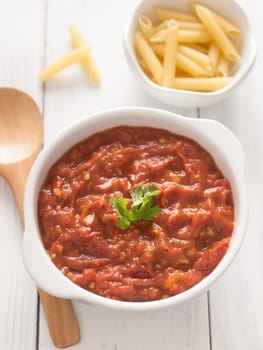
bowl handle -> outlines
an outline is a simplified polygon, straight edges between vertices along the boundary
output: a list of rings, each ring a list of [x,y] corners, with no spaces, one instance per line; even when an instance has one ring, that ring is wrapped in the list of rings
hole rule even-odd
[[[27,270],[32,278],[36,283],[38,287],[42,289],[46,292],[57,297],[69,299],[73,298],[76,299],[77,295],[76,291],[74,290],[77,286],[70,282],[53,263],[50,263],[50,258],[46,252],[38,235],[26,228],[22,241],[22,256],[24,264]]]
[[[212,139],[213,144],[214,144],[220,149],[224,150],[225,155],[235,168],[239,171],[241,176],[244,174],[245,162],[245,157],[244,150],[239,140],[233,133],[233,132],[221,123],[217,121],[210,119],[191,119],[191,123],[194,123],[196,128],[202,132],[204,132],[209,135],[213,135],[217,136]]]

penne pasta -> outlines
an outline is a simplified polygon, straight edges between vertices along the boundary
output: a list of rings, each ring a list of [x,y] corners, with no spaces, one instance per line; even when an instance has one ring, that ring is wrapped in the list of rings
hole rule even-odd
[[[230,21],[216,12],[209,8],[209,9],[214,15],[218,22],[221,26],[227,35],[232,38],[236,38],[241,36],[241,32],[237,26],[235,25]],[[195,6],[197,5],[201,5],[203,4],[192,2],[187,5],[195,12]]]
[[[79,32],[76,28],[75,26],[69,26],[69,28],[68,28],[71,39],[72,45],[75,48],[77,48],[81,46],[86,44],[83,38]]]
[[[179,27],[179,29],[194,30],[206,30],[205,26],[202,23],[198,22],[177,21],[176,21],[178,23]],[[154,28],[155,32],[159,32],[158,31],[163,29],[167,29],[167,24],[168,20],[163,20],[159,25]]]
[[[231,61],[238,62],[240,57],[230,38],[240,36],[241,34],[238,28],[224,17],[209,9],[205,6],[195,2],[189,4],[189,7],[195,11],[196,17],[192,15],[178,11],[156,7],[155,12],[160,21],[154,25],[148,17],[144,16],[140,16],[138,25],[139,29],[135,35],[135,48],[138,54],[138,60],[140,65],[145,73],[154,83],[170,88],[194,91],[209,92],[221,89],[231,82],[230,71]],[[144,26],[151,28],[149,31],[141,28]]]
[[[146,39],[149,40],[154,33],[154,29],[152,23],[152,22],[149,17],[142,15],[140,15],[138,19],[139,27],[139,28]]]
[[[191,44],[187,46],[190,47],[196,50],[205,54],[208,54],[208,48],[203,45],[197,44]]]
[[[138,61],[141,67],[147,75],[148,75],[151,79],[152,75],[149,69],[145,63],[142,59],[139,59]]]
[[[162,85],[167,87],[171,87],[172,85],[176,70],[176,54],[178,43],[178,23],[174,20],[169,20],[167,24],[167,34],[165,40],[164,49],[163,72]]]
[[[201,31],[191,30],[180,30],[179,28],[178,33],[178,42],[185,43],[206,43],[210,42],[212,38],[210,34],[206,31],[200,30]],[[151,44],[152,43],[163,43],[165,40],[167,32],[167,29],[162,29],[157,32],[156,31],[150,39]]]
[[[181,52],[177,52],[176,57],[176,63],[179,68],[190,75],[194,77],[207,77],[209,74],[210,73],[191,59],[182,53]]]
[[[162,59],[163,59],[164,55],[164,44],[157,44],[153,46],[152,47],[152,48],[155,54]]]
[[[227,59],[234,62],[238,62],[240,61],[240,57],[237,51],[232,43],[220,25],[211,11],[207,8],[203,6],[197,5],[196,4],[195,9],[196,13],[200,19],[206,27],[208,31],[211,35],[219,48]]]
[[[150,39],[150,42],[153,43],[163,43],[165,40],[167,33],[167,29],[162,29],[154,33]]]
[[[137,30],[135,34],[134,43],[135,48],[139,56],[145,64],[151,73],[155,81],[159,84],[162,82],[163,70],[162,66],[159,60],[155,54],[153,50],[147,41],[143,36],[139,30]]]
[[[178,45],[177,50],[179,52],[180,52],[202,67],[204,68],[204,69],[207,73],[207,75],[212,75],[212,69],[208,56],[190,47],[182,45]],[[153,46],[152,47],[152,48],[156,55],[162,59],[164,58],[164,54],[165,46],[162,44],[158,44]]]
[[[216,72],[216,76],[221,77],[229,77],[230,63],[229,61],[224,58],[226,57],[221,57],[221,58],[218,65]]]
[[[224,78],[219,77],[205,78],[193,78],[183,77],[181,78],[175,78],[173,82],[173,88],[183,90],[197,91],[206,92],[210,92],[221,89],[228,85],[231,81],[232,78],[228,77]]]
[[[198,30],[200,31],[192,30],[179,30],[178,33],[178,41],[181,43],[207,43],[211,41],[212,39],[211,35],[207,32],[209,31]]]
[[[47,81],[53,77],[58,73],[63,70],[67,67],[79,61],[88,54],[89,54],[90,50],[88,46],[84,45],[79,48],[75,49],[68,54],[61,58],[56,61],[42,70],[39,75],[39,80],[43,81]]]
[[[218,22],[221,26],[227,35],[232,38],[236,38],[241,36],[241,32],[234,24],[223,17],[216,13],[214,13],[215,16]]]
[[[210,73],[208,74],[212,74],[212,68],[209,60],[208,55],[205,54],[199,51],[187,46],[183,45],[179,45],[178,47],[178,51],[184,54],[190,58],[195,62],[201,66],[207,71]]]
[[[205,26],[201,23],[195,22],[179,21],[178,20],[179,29],[194,30],[206,30]]]
[[[197,17],[190,14],[184,13],[179,11],[175,11],[158,7],[155,7],[154,10],[156,14],[160,21],[162,21],[168,19],[174,19],[180,21],[194,22],[198,22],[198,18]]]
[[[220,55],[220,51],[217,45],[213,42],[212,42],[209,47],[208,54],[208,58],[210,62],[210,64],[212,68],[212,73],[215,75],[219,61]]]
[[[154,31],[157,32],[164,29],[167,29],[167,22],[170,20],[165,20],[161,22],[161,23],[154,27]]]
[[[92,81],[98,85],[100,85],[101,81],[100,75],[97,67],[91,55],[90,49],[81,59],[81,63],[87,75],[91,80]],[[72,44],[74,48],[79,48],[84,45],[85,45],[85,42],[81,35],[78,31],[74,26],[70,26],[69,28],[69,32],[71,37]]]

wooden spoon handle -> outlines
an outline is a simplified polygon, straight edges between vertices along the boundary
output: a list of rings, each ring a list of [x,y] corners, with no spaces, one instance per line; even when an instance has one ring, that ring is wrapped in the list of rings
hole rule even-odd
[[[80,341],[80,332],[78,323],[72,304],[70,300],[58,298],[50,295],[39,289],[39,293],[43,309],[45,315],[52,340],[55,346],[60,347],[65,347],[73,345]],[[38,152],[38,149],[31,157],[17,163],[9,164],[8,168],[5,169],[4,175],[12,189],[16,200],[22,222],[24,223],[23,207],[24,193],[26,181],[33,162]]]
[[[76,318],[72,304],[70,300],[55,297],[48,294],[39,288],[38,290],[41,300],[42,306],[44,311],[48,326],[51,337],[53,341],[56,346],[61,348],[70,346],[79,342],[80,340],[80,334],[78,322]]]

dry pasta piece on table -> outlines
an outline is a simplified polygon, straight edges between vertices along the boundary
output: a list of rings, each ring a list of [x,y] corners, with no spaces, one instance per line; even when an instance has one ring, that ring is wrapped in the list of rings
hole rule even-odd
[[[86,73],[91,80],[95,83],[99,85],[101,81],[100,75],[97,67],[91,55],[90,49],[81,59],[81,63]],[[78,48],[86,44],[85,43],[85,42],[81,35],[78,31],[74,26],[70,26],[69,29],[70,37],[71,35],[72,44],[74,48]]]
[[[56,75],[58,73],[63,70],[67,67],[75,63],[80,61],[83,57],[89,53],[89,48],[86,44],[77,49],[75,49],[68,54],[61,58],[56,61],[42,70],[39,75],[39,79],[42,81],[46,81],[50,79]]]

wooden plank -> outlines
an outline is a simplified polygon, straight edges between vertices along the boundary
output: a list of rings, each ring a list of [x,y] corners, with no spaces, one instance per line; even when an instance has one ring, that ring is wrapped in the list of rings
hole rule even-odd
[[[79,30],[91,46],[94,57],[102,74],[102,86],[98,88],[89,83],[79,64],[71,68],[46,83],[45,96],[45,115],[46,143],[50,140],[63,128],[78,119],[91,113],[107,108],[131,105],[140,105],[168,109],[181,113],[187,113],[183,110],[162,105],[145,94],[130,72],[123,49],[123,32],[132,9],[136,6],[136,2],[132,0],[127,1],[115,0],[111,1],[101,0],[95,2],[67,0],[48,1],[46,62],[49,63],[67,53],[71,48],[69,37],[67,30],[69,24],[74,24]],[[75,302],[75,306],[80,322],[82,341],[73,348],[77,350],[88,349],[149,349],[156,350],[161,348],[170,349],[209,349],[209,330],[207,297],[205,295],[188,304],[172,310],[140,315],[121,313],[105,310],[101,310]],[[41,311],[40,316],[40,328],[39,349],[44,350],[50,350],[55,349],[51,341]],[[188,110],[187,115],[197,117],[197,110]]]
[[[206,350],[210,349],[209,344],[209,327],[206,295],[196,299],[189,303],[178,307],[156,312],[138,314],[112,311],[99,309],[79,302],[75,302],[74,306],[77,313],[81,328],[81,342],[73,347],[76,350],[92,349],[99,350],[106,350],[119,349],[132,350],[136,349],[141,350],[149,349],[156,350],[165,349],[191,350],[202,349]],[[49,337],[43,317],[41,312],[40,325],[40,338],[39,349],[44,350],[48,349],[53,350],[57,349],[53,345]]]
[[[0,321],[0,349],[7,350],[30,350],[35,349],[35,345],[37,305],[37,295],[35,286],[25,270],[21,259],[20,246],[22,234],[22,228],[12,194],[4,180],[0,178],[0,217],[1,227],[0,242],[1,248],[0,263],[2,267],[0,295],[1,304]],[[38,85],[36,77],[41,65],[43,45],[43,26],[44,2],[40,0],[21,1],[17,0],[8,0],[0,3],[0,40],[1,44],[0,67],[0,74],[1,86],[12,86],[24,90],[35,98],[39,105],[41,105],[42,87]]]
[[[0,211],[1,231],[0,240],[1,248],[0,262],[3,267],[1,275],[1,285],[0,292],[1,302],[0,325],[0,348],[9,350],[24,349],[34,349],[36,326],[36,302],[37,298],[35,286],[24,269],[20,253],[21,229],[20,221],[11,191],[7,186],[3,179],[0,179]]]
[[[244,147],[246,160],[246,175],[249,197],[249,220],[247,232],[241,249],[233,264],[225,274],[210,291],[210,302],[212,349],[217,350],[248,349],[263,350],[263,331],[262,316],[263,312],[262,293],[263,289],[262,252],[262,235],[263,231],[262,214],[262,206],[263,190],[262,185],[263,163],[263,145],[262,132],[263,128],[262,109],[262,65],[259,57],[252,72],[252,73],[236,93],[223,103],[200,111],[202,117],[215,119],[225,124],[236,134]],[[254,1],[242,0],[241,2],[253,24],[256,37],[261,38],[263,33],[261,16],[258,10],[258,3]],[[261,40],[257,40],[258,51],[262,51],[263,47]]]

